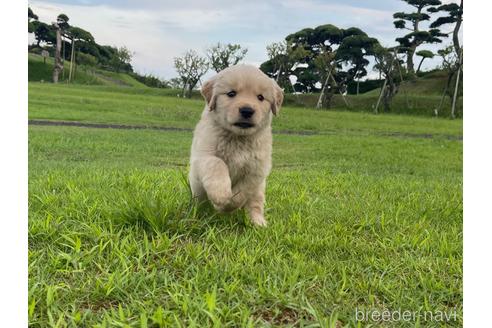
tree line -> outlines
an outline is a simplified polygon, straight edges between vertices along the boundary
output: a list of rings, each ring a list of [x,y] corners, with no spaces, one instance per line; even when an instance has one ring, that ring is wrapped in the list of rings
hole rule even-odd
[[[31,8],[28,8],[28,29],[29,33],[34,33],[36,44],[32,45],[29,50],[34,52],[43,50],[47,50],[54,57],[57,39],[56,37],[57,25],[60,30],[61,34],[62,53],[61,54],[63,60],[74,61],[74,63],[93,66],[97,65],[103,68],[115,71],[134,72],[130,63],[132,55],[130,51],[125,47],[119,48],[107,45],[101,45],[97,43],[91,33],[77,26],[72,26],[69,22],[69,17],[63,13],[57,16],[56,24],[49,24],[40,21],[37,15],[33,12]],[[41,44],[45,45],[42,48]]]
[[[346,94],[348,87],[355,84],[355,93],[359,94],[359,83],[367,75],[371,57],[374,63],[372,69],[379,73],[381,93],[373,111],[378,112],[381,103],[385,111],[390,111],[392,100],[398,92],[402,82],[415,80],[420,73],[423,62],[427,59],[440,56],[442,60],[441,69],[447,73],[446,85],[441,101],[435,112],[438,115],[446,95],[453,99],[452,117],[455,115],[454,109],[462,65],[462,56],[463,50],[458,37],[463,17],[463,2],[443,4],[438,0],[402,0],[412,9],[407,12],[397,12],[393,14],[395,28],[404,34],[395,39],[396,45],[386,48],[375,38],[356,27],[340,28],[331,24],[326,24],[311,28],[305,28],[286,36],[284,40],[270,44],[266,48],[268,58],[259,68],[276,81],[287,93],[319,93],[317,108],[330,108],[334,94]],[[243,58],[247,51],[239,45],[217,45],[207,50],[204,56],[191,49],[181,57],[175,58],[174,63],[184,95],[188,97],[210,67],[217,71],[236,63]],[[434,53],[428,50],[418,50],[422,45],[441,43],[452,34],[452,44]],[[449,24],[454,25],[451,33],[442,33],[442,27]],[[417,66],[414,62],[414,55],[421,57]],[[343,97],[349,107],[348,101]]]
[[[440,0],[403,0],[411,10],[393,13],[395,29],[404,33],[395,39],[396,45],[386,48],[376,39],[357,27],[341,28],[331,24],[324,24],[313,28],[309,27],[287,35],[284,40],[270,44],[266,47],[267,59],[259,68],[276,81],[288,93],[319,93],[317,108],[330,108],[334,94],[346,95],[348,88],[358,95],[363,78],[367,77],[371,59],[374,64],[372,70],[380,74],[377,84],[382,89],[374,112],[379,110],[380,103],[385,111],[390,111],[392,99],[398,92],[402,82],[416,79],[425,60],[439,55],[442,62],[441,69],[447,73],[446,86],[439,105],[434,111],[438,115],[446,95],[453,99],[453,116],[459,82],[461,78],[463,49],[458,37],[463,18],[463,2],[442,4]],[[210,47],[202,54],[192,49],[185,52],[182,56],[174,58],[174,64],[178,77],[165,81],[151,75],[145,76],[135,74],[136,78],[147,85],[155,87],[170,87],[182,89],[182,97],[190,97],[193,89],[200,86],[201,79],[211,68],[217,72],[243,60],[249,50],[238,44],[223,44],[219,43]],[[63,36],[64,59],[68,59],[75,42],[77,55],[75,61],[92,64],[117,71],[133,72],[129,49],[98,45],[90,33],[80,28],[68,25],[68,16],[60,14],[57,21]],[[38,46],[43,42],[52,46],[55,41],[53,26],[38,21],[37,16],[29,9],[29,31],[35,34]],[[434,53],[428,50],[418,50],[422,45],[441,43],[451,35],[452,44]],[[453,25],[451,34],[442,32],[442,26]],[[414,63],[415,54],[419,59],[418,64]],[[349,107],[348,101],[343,97]]]

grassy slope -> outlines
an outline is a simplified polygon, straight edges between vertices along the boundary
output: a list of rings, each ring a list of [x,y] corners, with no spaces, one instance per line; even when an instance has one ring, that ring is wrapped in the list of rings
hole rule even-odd
[[[129,75],[124,73],[109,72],[104,70],[79,66],[76,71],[75,76],[74,83],[78,84],[93,85],[123,86],[144,87],[146,88],[146,86]],[[28,80],[35,82],[43,81],[48,82],[52,82],[53,63],[54,59],[48,57],[45,64],[42,56],[36,54],[28,53]],[[68,69],[70,62],[65,60],[65,64],[67,69],[64,80],[62,75],[60,75],[60,81],[65,81],[68,77]]]
[[[428,73],[414,81],[406,81],[400,86],[398,94],[394,97],[391,108],[392,113],[397,114],[405,114],[429,116],[434,116],[434,110],[439,105],[446,81],[446,75],[441,71],[437,71]],[[350,95],[346,97],[351,107],[346,110],[357,111],[373,112],[376,103],[380,93],[380,89],[378,88],[358,96]],[[306,94],[297,96],[288,94],[286,98],[287,103],[302,105],[308,107],[315,107],[320,94]],[[449,97],[446,97],[439,115],[443,117],[450,117],[451,101]],[[347,108],[341,96],[335,95],[332,102],[332,106],[336,108]],[[463,99],[460,94],[457,104],[457,113],[461,117],[463,109]],[[383,111],[382,104],[379,110]]]
[[[266,229],[253,229],[240,211],[231,215],[217,215],[207,206],[192,205],[185,179],[192,133],[55,127],[30,127],[29,132],[29,285],[30,324],[41,327],[57,321],[87,326],[97,323],[109,326],[143,326],[154,323],[158,326],[255,326],[311,323],[326,327],[331,324],[354,326],[354,308],[426,311],[458,309],[458,322],[448,323],[460,327],[462,319],[462,142],[439,138],[397,138],[378,135],[382,131],[413,133],[441,133],[461,135],[461,121],[410,119],[390,115],[370,116],[361,114],[320,112],[286,108],[275,127],[296,129],[298,121],[316,131],[333,130],[335,134],[312,136],[274,135],[274,168],[268,182],[266,211],[270,226]],[[112,122],[192,126],[202,106],[199,102],[152,95],[129,94],[103,87],[98,93],[93,87],[58,87],[30,84],[30,116],[49,115],[51,119],[80,118],[85,109],[91,113],[85,120],[100,121],[101,117]],[[65,94],[77,107],[67,106],[59,97],[39,99],[43,87],[48,94]]]

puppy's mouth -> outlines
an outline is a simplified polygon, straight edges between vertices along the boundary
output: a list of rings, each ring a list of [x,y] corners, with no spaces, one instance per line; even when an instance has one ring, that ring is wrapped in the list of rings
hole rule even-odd
[[[237,122],[233,124],[233,125],[242,129],[248,129],[254,127],[254,124],[253,124],[249,122]]]

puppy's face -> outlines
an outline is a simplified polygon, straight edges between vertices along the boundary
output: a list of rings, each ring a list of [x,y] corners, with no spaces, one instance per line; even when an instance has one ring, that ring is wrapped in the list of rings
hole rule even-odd
[[[283,99],[283,92],[276,83],[257,68],[249,65],[237,65],[228,68],[220,72],[214,77],[203,85],[202,89],[202,93],[207,102],[208,107],[215,122],[223,128],[236,134],[241,135],[251,135],[261,130],[270,125],[272,114],[276,115],[280,109]]]

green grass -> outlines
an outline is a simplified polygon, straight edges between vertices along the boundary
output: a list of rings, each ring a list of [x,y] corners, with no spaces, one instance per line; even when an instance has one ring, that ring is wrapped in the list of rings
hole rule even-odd
[[[392,114],[401,115],[425,116],[430,117],[434,116],[434,109],[438,107],[446,79],[442,72],[432,72],[420,78],[415,82],[406,82],[400,87],[400,91],[395,97],[392,104]],[[168,96],[176,97],[182,90],[168,89],[157,89],[149,88],[128,74],[112,72],[92,67],[79,66],[75,75],[74,86],[78,91],[80,85],[92,86],[86,94],[79,94],[85,98],[93,98],[92,93],[99,91],[102,85],[108,88],[103,90],[117,93]],[[351,112],[364,112],[373,113],[374,107],[377,102],[380,90],[376,89],[358,96],[352,95],[346,96],[351,108],[347,108],[341,96],[337,94],[333,97],[332,104],[333,109]],[[28,79],[32,82],[48,82],[52,81],[53,58],[48,58],[45,65],[40,55],[28,53]],[[320,94],[304,94],[300,95],[286,94],[284,102],[286,106],[312,108],[316,106]],[[442,117],[450,117],[451,100],[446,96],[440,115]],[[459,96],[457,104],[457,116],[462,118],[463,110],[463,98]],[[192,99],[201,100],[200,92],[195,90],[192,95]],[[133,87],[138,90],[121,90],[121,86]],[[60,76],[60,81],[65,81],[68,77],[66,73],[65,80]],[[46,96],[51,98],[53,94],[47,93]],[[69,61],[64,62],[68,67]],[[41,93],[46,89],[43,86]],[[383,111],[382,104],[379,110]]]
[[[170,89],[145,89],[93,86],[54,85],[50,84],[29,83],[29,119],[60,120],[87,122],[134,124],[154,126],[172,126],[186,128],[193,128],[200,116],[204,103],[202,99],[181,99],[175,96]],[[312,131],[326,133],[415,133],[426,133],[440,135],[462,135],[462,121],[423,118],[414,116],[392,115],[385,114],[383,119],[373,114],[332,111],[319,111],[288,107],[284,107],[279,116],[274,121],[274,130]]]
[[[441,95],[436,94],[416,93],[411,93],[402,87],[399,92],[394,98],[391,105],[391,113],[397,115],[435,117],[434,109],[437,108],[441,100]],[[373,113],[379,96],[380,89],[359,95],[347,95],[346,99],[351,107],[347,107],[343,99],[340,95],[334,95],[332,102],[332,109],[341,109],[351,112],[364,112]],[[289,93],[286,97],[286,104],[294,106],[300,106],[308,108],[312,108],[316,106],[318,100],[319,94],[305,94],[296,96]],[[443,101],[443,106],[438,117],[450,118],[451,102],[448,96]],[[457,103],[456,112],[458,117],[462,117],[463,113],[463,98],[459,97]],[[426,87],[427,83],[418,82],[414,90]],[[381,102],[379,112],[384,112],[383,105]]]
[[[29,322],[32,327],[56,326],[137,327],[197,326],[234,327],[283,326],[356,327],[355,309],[427,311],[457,311],[458,320],[441,324],[448,326],[462,326],[462,142],[442,137],[462,135],[461,120],[451,120],[285,108],[274,124],[274,129],[318,131],[320,135],[274,135],[273,171],[268,180],[266,212],[269,228],[253,228],[242,211],[227,215],[217,214],[209,205],[192,203],[186,179],[191,133],[144,130],[126,130],[30,126],[29,131]],[[157,91],[138,92],[131,88],[53,85],[29,83],[29,118],[191,127],[195,124],[203,105],[202,101],[178,99]],[[436,323],[422,322],[379,323],[383,326],[432,326]],[[433,134],[434,138],[424,138],[420,134]],[[387,136],[389,132],[403,135]]]

